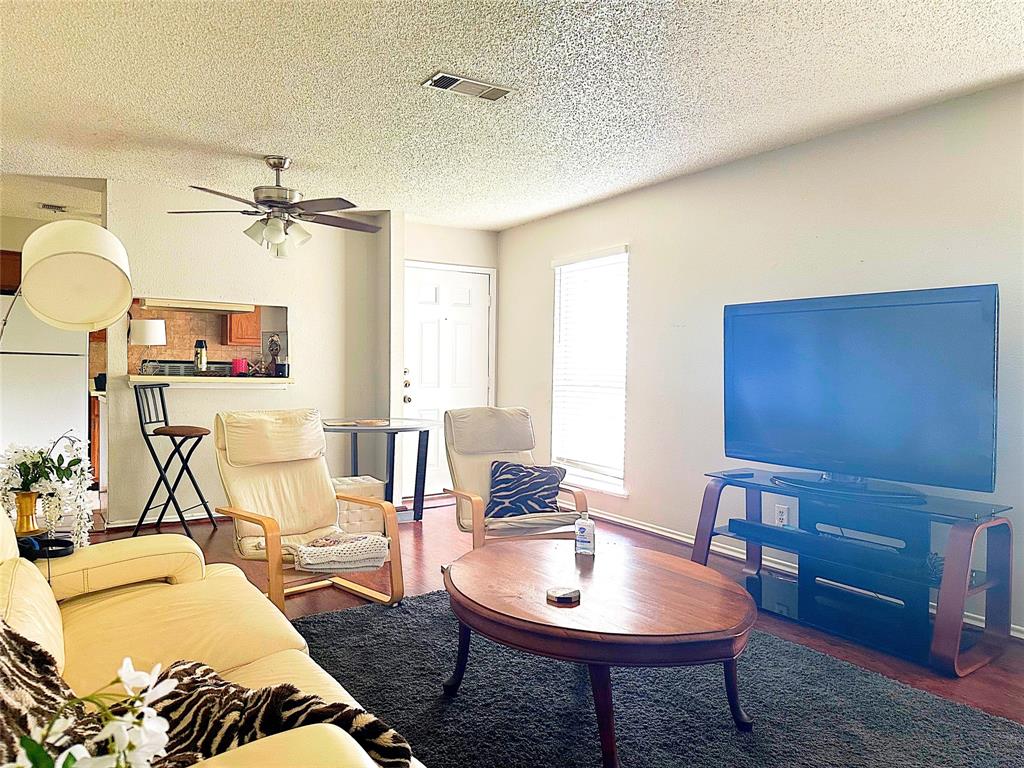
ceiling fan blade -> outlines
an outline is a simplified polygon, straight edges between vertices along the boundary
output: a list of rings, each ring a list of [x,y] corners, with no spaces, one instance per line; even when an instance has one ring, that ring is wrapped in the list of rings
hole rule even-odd
[[[333,197],[329,198],[323,198],[300,201],[292,206],[291,210],[298,212],[309,213],[321,213],[346,210],[355,207],[355,204],[341,197]]]
[[[256,216],[263,215],[261,211],[233,210],[179,210],[175,211],[168,211],[169,214],[192,214],[215,213],[239,213],[245,215],[254,215]]]
[[[254,201],[226,193],[203,187],[194,185],[189,185],[191,188],[211,194],[233,200],[237,202],[251,206],[255,208],[261,207]]]
[[[352,219],[344,217],[331,216],[322,214],[313,214],[311,215],[299,215],[300,220],[325,225],[362,232],[375,233],[381,230],[379,226],[362,222]]]

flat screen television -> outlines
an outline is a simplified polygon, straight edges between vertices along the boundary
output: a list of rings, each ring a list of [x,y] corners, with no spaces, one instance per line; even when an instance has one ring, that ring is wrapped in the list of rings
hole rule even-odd
[[[724,311],[725,453],[730,457],[819,471],[823,480],[857,485],[863,477],[987,492],[994,491],[996,464],[998,285],[960,287],[727,305]]]

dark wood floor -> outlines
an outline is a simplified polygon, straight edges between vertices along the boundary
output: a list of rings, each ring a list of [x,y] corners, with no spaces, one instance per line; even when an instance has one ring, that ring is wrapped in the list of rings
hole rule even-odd
[[[760,614],[757,628],[943,697],[976,707],[990,713],[1024,723],[1024,642],[1014,641],[1001,659],[965,678],[953,679],[939,676],[927,667],[887,655],[772,615]],[[407,596],[443,589],[440,568],[471,549],[470,537],[456,529],[453,508],[444,500],[435,499],[420,523],[401,524],[401,542]],[[196,523],[191,527],[209,562],[231,562],[240,566],[252,582],[262,589],[266,588],[265,567],[262,563],[240,560],[233,554],[231,523],[226,521],[216,530],[208,523]],[[598,545],[612,541],[677,554],[688,558],[690,549],[687,545],[644,532],[607,522],[599,522]],[[321,589],[287,598],[287,613],[290,618],[365,604],[362,600],[336,589]],[[734,578],[739,576],[740,562],[712,554],[710,565]],[[379,574],[358,574],[353,579],[387,590],[383,572]],[[130,528],[97,535],[100,540],[130,536]],[[180,532],[180,526],[165,525],[162,532]]]

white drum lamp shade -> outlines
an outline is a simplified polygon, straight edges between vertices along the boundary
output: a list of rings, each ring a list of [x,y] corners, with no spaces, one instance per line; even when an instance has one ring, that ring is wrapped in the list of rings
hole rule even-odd
[[[129,262],[125,248],[116,236],[101,226],[85,221],[63,220],[49,223],[34,231],[23,244],[21,294],[29,309],[41,320],[57,328],[75,331],[92,331],[106,328],[121,318],[129,310],[132,300]]]
[[[130,321],[129,342],[133,345],[156,346],[166,345],[166,328],[165,321],[161,319],[134,319]]]

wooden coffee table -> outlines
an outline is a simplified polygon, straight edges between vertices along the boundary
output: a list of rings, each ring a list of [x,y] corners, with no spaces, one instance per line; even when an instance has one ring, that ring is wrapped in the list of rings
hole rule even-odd
[[[630,546],[599,543],[596,557],[575,556],[573,541],[542,540],[492,543],[467,553],[446,569],[444,579],[452,609],[460,623],[458,656],[455,671],[444,684],[445,692],[455,695],[466,671],[472,630],[505,645],[542,656],[588,664],[605,768],[618,766],[609,666],[680,666],[719,663],[724,664],[725,687],[733,719],[740,730],[751,730],[752,723],[739,702],[736,659],[745,647],[757,613],[754,602],[743,588],[714,570],[679,557]],[[552,587],[580,588],[582,601],[576,607],[557,607],[546,603],[546,591]]]

